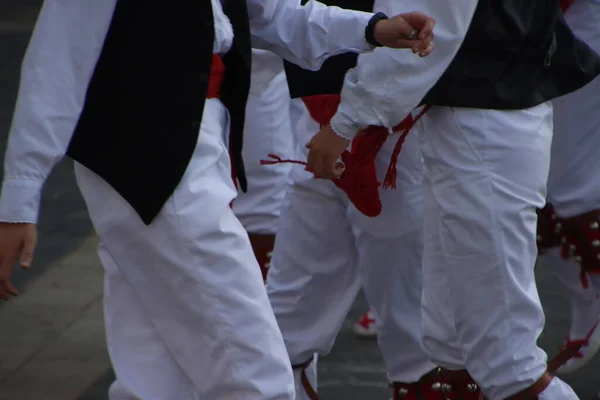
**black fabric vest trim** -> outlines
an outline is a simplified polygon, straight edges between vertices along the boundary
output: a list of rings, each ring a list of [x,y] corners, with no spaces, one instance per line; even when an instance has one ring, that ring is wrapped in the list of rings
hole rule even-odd
[[[424,98],[423,104],[488,109],[525,109],[576,90],[593,80],[600,72],[600,59],[588,46],[576,39],[566,24],[557,0],[480,0],[464,42],[455,58],[440,79]]]
[[[226,68],[224,83],[222,87],[221,100],[228,110],[230,117],[230,141],[229,146],[232,165],[236,173],[236,177],[243,192],[247,192],[247,182],[242,155],[243,139],[246,114],[246,105],[250,89],[252,56],[248,11],[246,5],[246,0],[224,0],[223,11],[229,18],[233,26],[234,38],[231,50],[223,57]]]
[[[298,66],[287,61],[284,61],[284,66],[291,98],[297,98],[314,95],[329,94],[339,94],[342,89],[345,73],[356,65],[358,55],[355,53],[346,53],[329,58],[324,62],[320,70],[316,71],[305,70]],[[336,6],[348,9],[369,12],[373,10],[374,0],[327,0],[322,2],[329,6]],[[307,2],[303,0],[303,5]]]
[[[145,224],[150,224],[175,190],[187,168],[197,143],[209,81],[214,39],[214,25],[211,1],[183,1],[174,6],[166,6],[164,1],[118,0],[102,50],[88,88],[83,109],[67,152],[70,157],[96,173],[117,191],[137,212]],[[240,123],[231,121],[238,133]],[[236,145],[241,153],[241,136]],[[241,97],[245,98],[243,91],[244,85],[240,89]],[[232,96],[227,88],[225,96]]]

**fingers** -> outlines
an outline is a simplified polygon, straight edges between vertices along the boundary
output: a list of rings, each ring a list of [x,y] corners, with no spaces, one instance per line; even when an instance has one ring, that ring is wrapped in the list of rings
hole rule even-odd
[[[329,154],[323,154],[319,159],[319,163],[318,165],[319,171],[318,175],[323,178],[332,179],[336,179],[340,177],[344,171],[345,167],[344,163],[338,160],[333,156]]]
[[[338,178],[341,177],[341,176],[345,170],[345,165],[341,160],[340,162],[339,160],[334,163],[334,167],[332,171],[333,174],[335,175],[334,178]]]
[[[0,282],[0,299],[6,301],[10,300],[9,299],[9,296],[7,292],[4,289],[2,282]]]
[[[317,150],[313,149],[313,143],[317,134],[305,145],[309,149],[309,153],[307,157],[307,170],[313,173],[319,177],[325,177],[323,174],[323,159],[322,152]]]
[[[17,290],[7,278],[0,278],[0,299],[7,301],[9,300],[10,296],[18,296],[18,293],[19,294]]]
[[[423,15],[424,20],[424,24],[420,27],[419,32],[419,36],[417,37],[421,40],[424,40],[428,38],[434,39],[433,38],[434,34],[433,32],[435,24],[435,20],[432,18]]]
[[[414,11],[416,12],[412,12],[401,14],[402,18],[415,29],[419,31],[419,39],[423,40],[427,37],[433,35],[433,30],[435,25],[435,21],[433,18],[426,15],[420,12]]]
[[[25,240],[21,253],[20,266],[25,269],[29,268],[33,262],[33,258],[34,252],[36,245],[36,240],[35,236],[27,236]]]
[[[414,53],[419,53],[426,52],[434,38],[434,34],[435,20],[432,18],[420,12],[411,12],[409,13],[401,14],[398,19],[399,23],[397,27],[398,31],[407,37],[397,39],[396,47],[401,48],[411,48]]]
[[[421,57],[425,57],[429,55],[435,48],[435,45],[432,41],[427,47],[427,48],[419,53],[419,54]]]
[[[414,54],[420,53],[428,49],[433,41],[433,36],[429,36],[422,40],[418,40],[398,39],[396,46],[398,48],[410,48]]]
[[[307,160],[307,170],[315,174],[320,178],[329,179],[335,179],[340,177],[345,170],[345,166],[343,162],[336,159],[333,155],[313,150],[310,149]],[[310,148],[310,143],[305,146]]]
[[[339,165],[334,161],[332,162],[328,157],[322,156],[318,158],[318,163],[315,167],[315,173],[318,177],[326,179],[335,179],[340,177],[344,170],[343,166]]]
[[[36,243],[37,233],[35,224],[17,223],[13,224],[9,223],[0,223],[0,299],[7,300],[11,296],[17,296],[18,292],[12,284],[10,280],[15,265],[18,261],[23,268],[28,268],[31,264]]]
[[[343,152],[348,146],[350,141],[337,135],[329,125],[324,125],[318,133],[314,135],[306,146],[309,150],[307,161],[307,170],[314,173],[318,178],[331,179],[339,178],[343,172],[345,167],[340,158]]]
[[[304,146],[309,149],[309,152],[307,158],[307,165],[306,169],[310,172],[314,172],[315,159],[316,155],[312,148],[311,144],[313,139],[312,139]]]
[[[10,279],[17,256],[16,254],[9,255],[5,254],[0,255],[0,299],[8,301],[10,296],[18,296],[18,291],[14,287],[10,281]]]
[[[435,44],[432,42],[430,42],[425,45],[421,46],[421,45],[413,47],[412,51],[414,54],[418,53],[420,57],[425,57],[429,55],[435,48]]]
[[[416,40],[421,27],[421,22],[416,21],[416,17],[411,19],[405,17],[409,14],[401,14],[389,20],[385,21],[380,21],[387,24],[396,35],[401,35],[405,38],[409,40]],[[413,20],[418,23],[416,25],[412,23]]]

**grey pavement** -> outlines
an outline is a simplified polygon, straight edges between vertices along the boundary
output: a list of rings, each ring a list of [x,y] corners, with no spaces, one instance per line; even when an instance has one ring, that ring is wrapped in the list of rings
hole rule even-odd
[[[23,294],[9,303],[0,303],[0,400],[107,400],[107,389],[113,377],[105,347],[102,320],[102,270],[95,253],[95,238],[80,195],[74,183],[71,162],[65,161],[56,168],[45,188],[40,226],[40,238],[34,266],[30,272],[17,271],[16,282]],[[389,395],[382,362],[375,341],[355,338],[351,325],[367,307],[361,294],[351,310],[331,354],[320,359],[319,387],[322,399],[368,400],[387,399]],[[42,0],[0,0],[0,150],[3,154],[18,83],[19,65],[31,28]],[[538,272],[540,291],[547,317],[547,327],[539,343],[552,354],[557,350],[565,336],[568,324],[569,310],[554,279],[541,268]],[[595,400],[600,386],[600,357],[568,380],[583,400]]]
[[[85,207],[74,181],[72,163],[67,160],[60,163],[50,177],[45,187],[40,218],[39,244],[36,255],[35,267],[26,273],[17,273],[15,277],[16,285],[23,285],[26,281],[43,273],[47,267],[79,246],[86,236],[93,231],[86,213]],[[31,29],[42,1],[38,0],[0,0],[0,162],[3,163],[4,152],[18,86],[20,63],[29,39]]]

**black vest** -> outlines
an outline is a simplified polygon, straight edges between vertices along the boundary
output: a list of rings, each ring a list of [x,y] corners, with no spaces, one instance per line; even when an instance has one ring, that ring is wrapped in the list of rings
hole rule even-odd
[[[463,44],[454,59],[440,79],[423,100],[422,104],[492,109],[521,109],[528,108],[576,90],[593,80],[600,72],[600,62],[598,56],[587,45],[575,38],[565,22],[556,0],[480,0]],[[345,72],[356,65],[357,54],[345,54],[328,59],[318,72],[308,71],[286,62],[285,66],[291,98],[322,94],[339,94],[342,88]],[[363,0],[330,0],[327,4],[371,12],[373,1]]]
[[[316,71],[305,70],[289,62],[284,61],[284,66],[291,98],[298,98],[307,96],[327,94],[340,94],[343,85],[345,73],[356,65],[358,55],[355,53],[345,53],[330,58],[324,62],[320,70]],[[374,0],[319,0],[325,4],[353,10],[369,12],[373,10]],[[306,0],[302,3],[306,4]]]
[[[117,191],[136,210],[145,224],[150,224],[178,185],[189,163],[197,143],[209,81],[214,39],[214,25],[211,1],[179,1],[176,6],[166,6],[164,1],[118,0],[102,51],[89,84],[83,109],[67,152],[70,157],[96,173]],[[241,147],[245,105],[249,86],[250,64],[250,45],[247,13],[244,1],[229,0],[223,7],[234,26],[235,37],[232,50],[224,58],[227,70],[222,91],[222,100],[229,108],[232,118],[231,149],[238,173],[243,174]]]
[[[456,56],[441,78],[425,97],[422,103],[433,105],[493,109],[522,109],[531,107],[576,90],[593,80],[600,72],[600,61],[598,55],[575,37],[565,22],[557,0],[480,0],[463,44]]]

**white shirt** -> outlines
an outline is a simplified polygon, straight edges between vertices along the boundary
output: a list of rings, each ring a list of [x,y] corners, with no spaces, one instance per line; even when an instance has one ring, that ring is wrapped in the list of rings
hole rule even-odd
[[[57,0],[44,2],[22,64],[20,87],[5,156],[5,172],[0,200],[0,222],[37,222],[42,186],[55,164],[64,156],[84,103],[85,94],[112,18],[116,0]],[[247,0],[253,46],[271,51],[305,68],[317,70],[325,59],[333,55],[349,51],[364,52],[373,50],[364,38],[364,30],[372,14],[343,10],[311,1],[302,7],[299,0]],[[215,19],[215,36],[214,51],[224,53],[230,48],[233,36],[231,25],[223,13],[219,0],[211,0]]]
[[[375,10],[384,12],[389,16],[408,11],[420,11],[436,19],[435,32],[435,49],[429,56],[422,58],[408,50],[397,50],[386,48],[379,48],[369,54],[363,54],[358,57],[357,66],[346,74],[339,107],[331,122],[332,130],[347,138],[353,138],[359,130],[370,125],[392,128],[404,119],[421,101],[443,74],[456,55],[465,37],[479,0],[462,0],[458,1],[438,0],[375,0]]]

